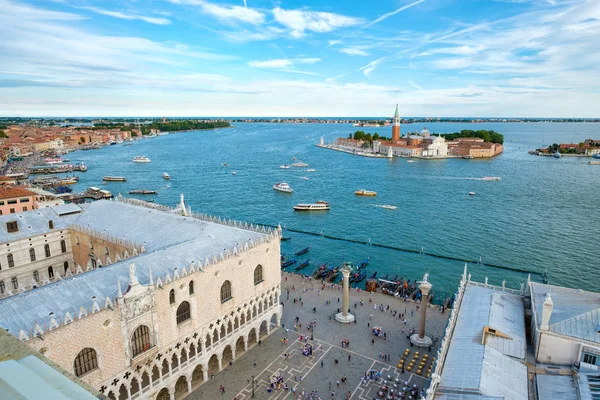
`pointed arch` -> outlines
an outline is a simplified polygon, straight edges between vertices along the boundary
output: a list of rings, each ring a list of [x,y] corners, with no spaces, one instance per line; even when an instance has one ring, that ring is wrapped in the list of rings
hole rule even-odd
[[[221,340],[225,338],[226,336],[226,328],[224,322],[221,326],[220,333],[220,338]]]
[[[212,343],[211,338],[210,332],[209,335],[208,333],[206,337],[205,344],[206,348],[210,347]]]
[[[239,319],[237,315],[234,320],[234,322],[233,329],[236,330],[239,328]]]
[[[152,369],[152,373],[151,377],[153,384],[158,382],[160,378],[160,374],[159,367],[156,365],[154,365]]]
[[[261,339],[267,336],[268,334],[268,325],[266,320],[263,320],[260,326],[259,335]]]
[[[133,377],[130,382],[130,392],[131,396],[138,394],[140,388],[138,379],[135,377]]]
[[[227,345],[224,349],[222,355],[222,365],[226,365],[231,361],[233,360],[233,356],[232,349],[230,345]]]
[[[173,354],[171,358],[171,371],[175,371],[175,369],[179,367],[179,362],[177,356],[177,354]]]
[[[189,393],[188,392],[187,378],[184,374],[177,379],[177,380],[175,384],[175,398],[184,398],[182,397]]]
[[[156,398],[156,400],[170,400],[170,396],[169,392],[167,388],[162,388],[159,392]]]
[[[219,365],[218,356],[214,353],[210,358],[208,362],[208,373],[212,375],[218,372],[219,372]]]
[[[189,358],[191,359],[196,356],[196,348],[194,344],[195,343],[191,343],[189,349]]]
[[[163,377],[164,377],[169,374],[169,363],[167,359],[168,358],[164,358],[162,364],[162,370],[161,372]]]
[[[150,384],[150,376],[148,372],[146,371],[142,372],[141,381],[142,390],[146,389]]]
[[[219,339],[219,337],[217,329],[215,328],[213,332],[213,343],[218,343]]]
[[[192,375],[192,385],[194,386],[202,384],[204,380],[203,368],[202,364],[198,364],[194,369]]]

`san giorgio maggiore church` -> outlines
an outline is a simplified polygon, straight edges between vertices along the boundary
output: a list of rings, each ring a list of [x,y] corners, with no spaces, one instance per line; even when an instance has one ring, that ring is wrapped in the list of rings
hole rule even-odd
[[[387,154],[389,156],[420,157],[444,157],[448,155],[448,145],[444,137],[431,135],[429,131],[425,128],[418,134],[411,134],[409,131],[406,136],[402,137],[400,132],[401,124],[397,104],[392,125],[392,136],[391,140],[382,140],[373,142],[373,153]]]
[[[183,194],[179,206],[172,208],[120,197],[113,201],[104,200],[82,205],[64,205],[15,214],[0,216],[0,235],[3,245],[0,251],[0,327],[72,373],[110,399],[178,399],[184,397],[280,326],[282,307],[279,302],[281,277],[280,270],[280,229],[271,229],[194,213],[184,205]]]

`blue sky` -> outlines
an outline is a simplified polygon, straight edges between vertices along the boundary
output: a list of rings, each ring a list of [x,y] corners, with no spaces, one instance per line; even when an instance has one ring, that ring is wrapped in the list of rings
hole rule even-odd
[[[0,115],[15,116],[390,116],[397,102],[403,116],[465,116],[600,117],[600,0],[362,0],[328,1],[306,0],[61,0],[0,0]]]

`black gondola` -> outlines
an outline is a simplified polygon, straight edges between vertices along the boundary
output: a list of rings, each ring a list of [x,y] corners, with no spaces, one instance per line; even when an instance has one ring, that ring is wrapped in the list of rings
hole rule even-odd
[[[294,253],[296,256],[304,254],[308,252],[310,248],[310,246],[306,247],[306,248],[301,250]]]
[[[295,263],[296,263],[296,259],[295,258],[290,260],[289,260],[285,262],[281,263],[281,268],[285,268]]]
[[[291,240],[291,237],[283,237],[283,236],[279,239],[282,241],[287,241]]]
[[[294,269],[297,271],[304,268],[308,266],[310,262],[310,259],[308,259],[297,267]]]
[[[364,268],[369,264],[370,260],[370,258],[367,258],[366,260],[360,263],[360,268]]]

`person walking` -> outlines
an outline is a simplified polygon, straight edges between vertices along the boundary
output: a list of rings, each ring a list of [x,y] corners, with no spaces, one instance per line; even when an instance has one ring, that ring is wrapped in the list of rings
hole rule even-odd
[[[348,354],[348,362],[352,361],[351,360],[351,354]]]

